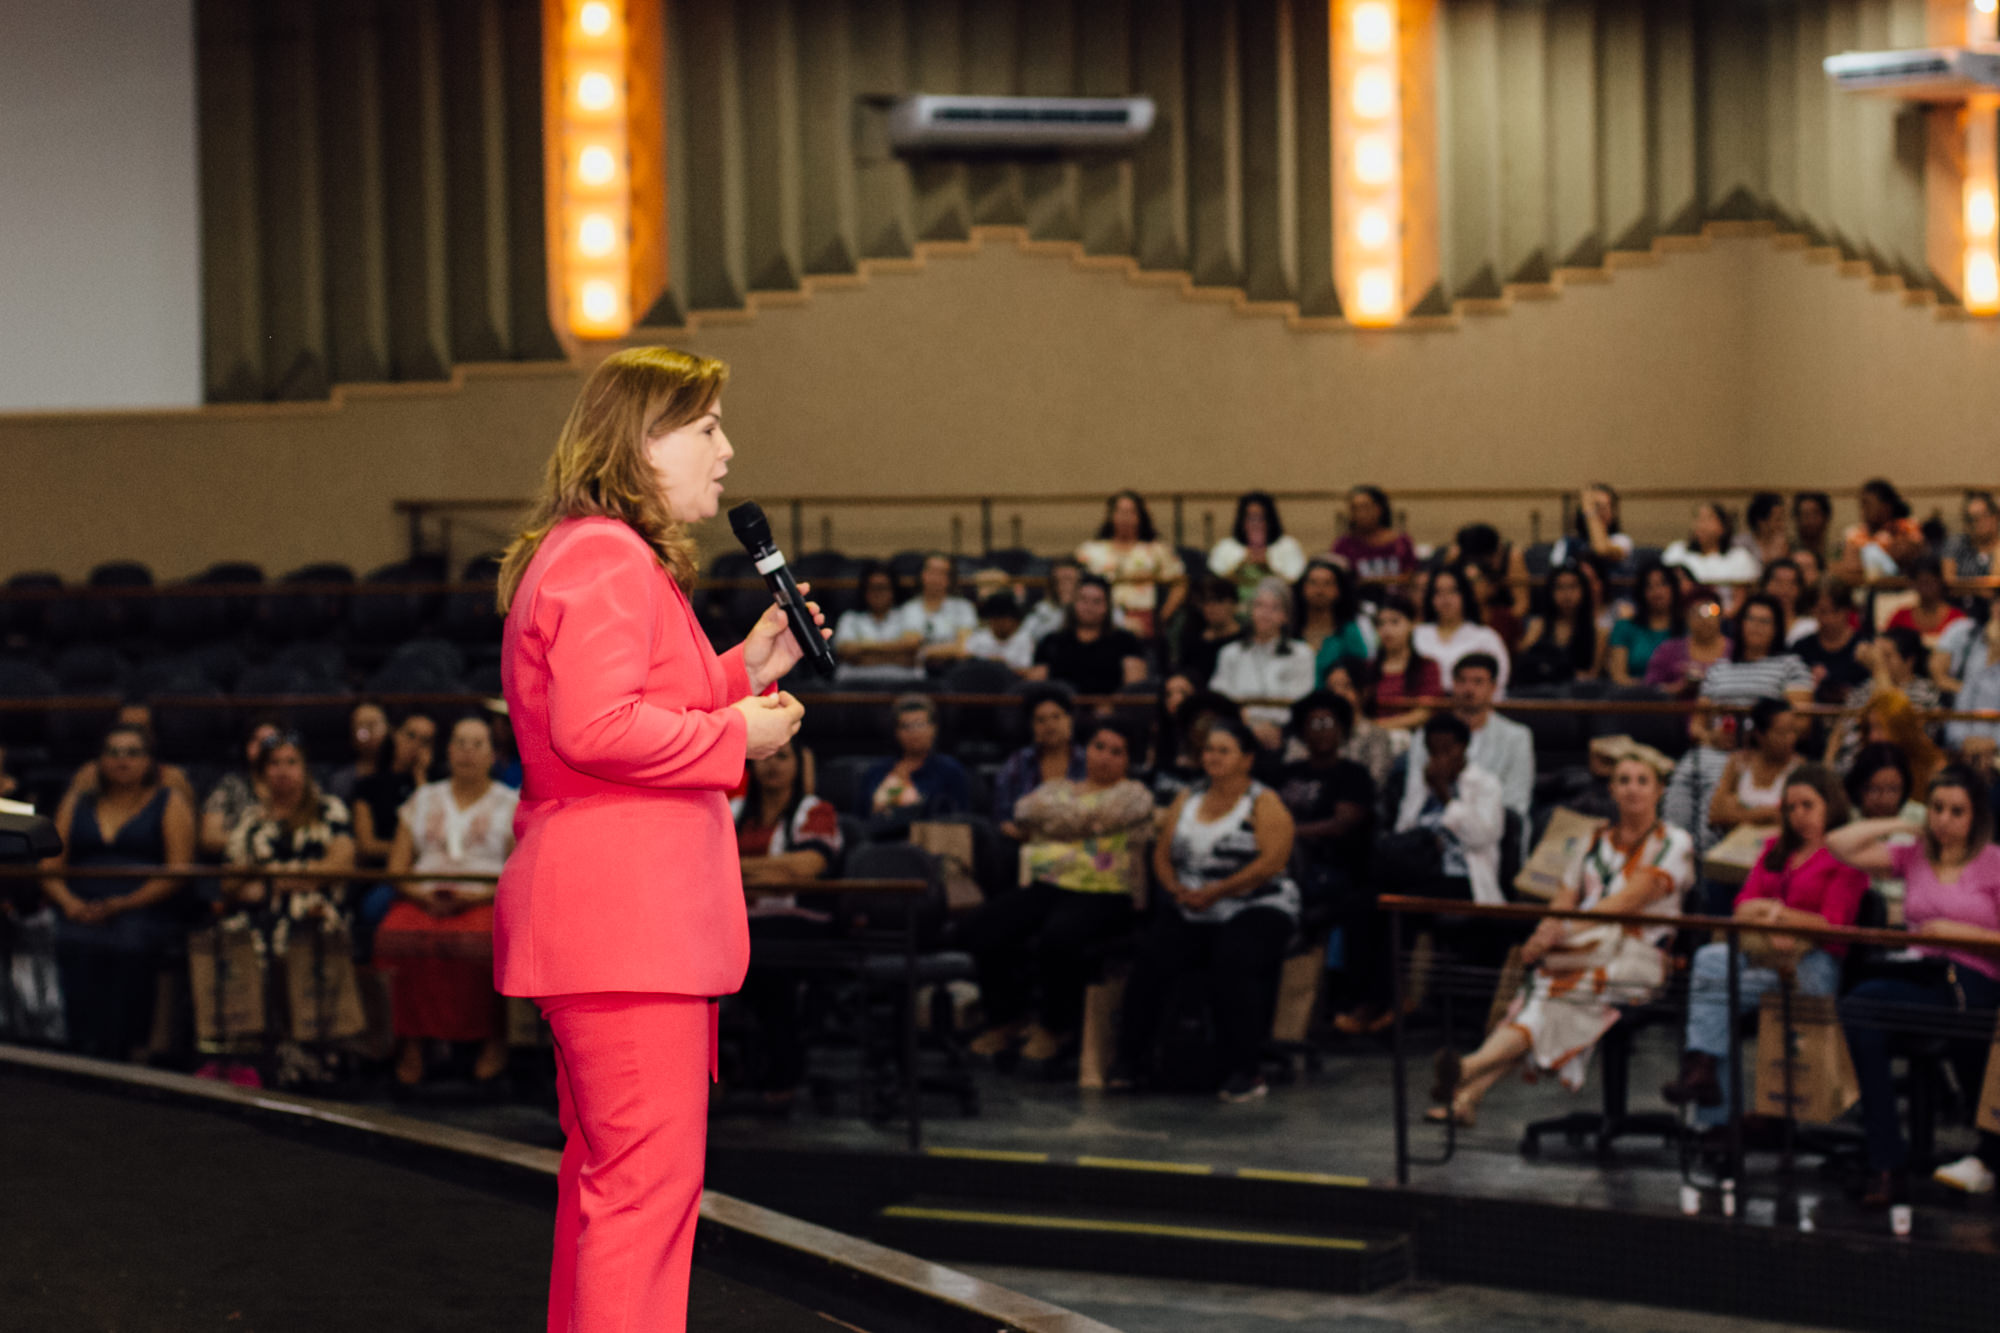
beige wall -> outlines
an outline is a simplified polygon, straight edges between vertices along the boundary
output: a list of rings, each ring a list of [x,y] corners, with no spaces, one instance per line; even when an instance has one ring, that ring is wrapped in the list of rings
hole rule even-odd
[[[671,338],[734,364],[727,423],[739,449],[731,495],[1099,492],[1111,489],[1339,488],[1366,479],[1390,488],[1567,486],[1599,475],[1629,487],[1822,483],[1845,488],[1878,471],[1912,483],[1952,483],[1990,470],[1987,422],[2000,418],[2000,378],[1990,374],[2000,327],[1938,318],[1763,239],[1727,239],[1452,327],[1388,333],[1310,332],[999,239],[925,264]],[[49,567],[74,577],[104,558],[135,557],[174,577],[226,558],[254,558],[275,573],[313,559],[338,558],[364,569],[402,554],[405,529],[390,509],[396,497],[499,497],[529,492],[578,381],[568,366],[471,368],[462,386],[355,389],[332,403],[63,417],[0,417],[0,572]],[[850,551],[947,542],[950,528],[937,510],[833,513],[833,540]],[[1529,502],[1411,502],[1418,539],[1441,539],[1458,523],[1485,516],[1526,538]],[[1088,506],[1023,510],[1029,545],[1068,547],[1095,516]],[[1682,501],[1632,505],[1631,526],[1644,538],[1668,540],[1681,528]],[[1313,543],[1333,535],[1331,512],[1292,512],[1291,524]],[[459,540],[461,557],[495,543],[477,534]],[[976,511],[966,509],[964,540],[977,543]]]

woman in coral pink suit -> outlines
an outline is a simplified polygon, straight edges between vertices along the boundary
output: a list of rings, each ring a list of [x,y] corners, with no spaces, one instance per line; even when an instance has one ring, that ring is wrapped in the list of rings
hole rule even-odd
[[[732,450],[720,425],[724,364],[664,348],[635,348],[610,357],[588,379],[563,429],[526,529],[507,551],[500,576],[504,688],[524,770],[514,849],[498,885],[494,923],[496,986],[504,995],[534,997],[553,1028],[564,1134],[548,1323],[551,1333],[682,1330],[704,1162],[707,1084],[714,1071],[714,997],[737,990],[746,970],[749,937],[727,792],[741,781],[746,761],[771,755],[796,733],[804,709],[787,693],[764,693],[801,654],[775,605],[740,646],[718,657],[697,622],[686,593],[694,578],[694,546],[685,525],[715,515]]]

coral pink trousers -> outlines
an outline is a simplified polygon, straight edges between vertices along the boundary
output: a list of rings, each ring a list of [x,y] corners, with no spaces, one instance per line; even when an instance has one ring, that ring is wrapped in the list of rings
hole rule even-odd
[[[600,992],[538,998],[554,1033],[560,1118],[566,1139],[558,1176],[558,1201],[548,1318],[549,1333],[678,1333],[685,1329],[690,1269],[703,1181],[708,1090],[715,1057],[714,1006],[703,997],[629,992]]]

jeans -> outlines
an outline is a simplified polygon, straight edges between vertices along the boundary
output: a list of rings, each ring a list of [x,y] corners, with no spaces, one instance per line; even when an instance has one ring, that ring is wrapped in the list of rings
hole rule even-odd
[[[1960,1072],[1962,1086],[1976,1096],[1991,1038],[1994,1009],[2000,1005],[2000,983],[1961,965],[1956,968],[1957,988],[1947,982],[1931,983],[1894,976],[1875,977],[1859,985],[1841,1000],[1841,1016],[1860,1089],[1870,1168],[1880,1171],[1902,1170],[1907,1164],[1908,1148],[1898,1113],[1892,1065],[1899,1028],[1933,1033],[1962,1032],[1964,1038],[1953,1041],[1951,1055]],[[1991,1167],[2000,1167],[2000,1137],[1982,1131],[1979,1137],[1979,1156]]]
[[[1736,1043],[1735,1018],[1755,1010],[1765,995],[1779,988],[1781,979],[1777,970],[1742,960],[1739,966],[1739,1009],[1732,1015],[1728,1004],[1727,971],[1728,946],[1718,941],[1700,947],[1694,954],[1691,971],[1686,1048],[1708,1054],[1717,1059],[1717,1075],[1724,1098],[1717,1107],[1696,1107],[1695,1122],[1704,1127],[1726,1123]],[[1826,997],[1837,993],[1841,963],[1825,951],[1814,948],[1799,959],[1795,969],[1795,994]]]
[[[1161,1020],[1176,975],[1205,965],[1211,976],[1217,1043],[1225,1072],[1255,1075],[1261,1049],[1270,1032],[1284,950],[1295,928],[1291,917],[1273,908],[1251,907],[1219,924],[1188,922],[1171,908],[1161,912],[1142,941],[1125,993],[1118,1042],[1119,1063],[1134,1072],[1148,1071]]]
[[[991,899],[956,929],[956,944],[974,956],[986,1021],[992,1025],[1011,1023],[1033,1014],[1047,1030],[1063,1037],[1080,1029],[1083,993],[1096,966],[1096,955],[1105,943],[1131,930],[1135,915],[1130,895],[1073,892],[1045,883],[1035,883]]]

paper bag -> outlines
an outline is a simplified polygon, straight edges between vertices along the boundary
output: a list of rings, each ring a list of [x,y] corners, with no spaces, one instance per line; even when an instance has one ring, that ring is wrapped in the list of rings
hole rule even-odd
[[[1791,1106],[1786,1106],[1786,1046],[1781,995],[1768,993],[1761,1003],[1756,1051],[1756,1086],[1751,1111],[1805,1123],[1827,1123],[1836,1119],[1859,1099],[1858,1083],[1832,997],[1795,995],[1791,999]]]
[[[1114,1061],[1118,1020],[1126,979],[1122,975],[1091,983],[1085,989],[1078,1073],[1078,1088],[1101,1089],[1105,1086],[1105,1076]]]
[[[1558,806],[1552,813],[1547,829],[1514,881],[1514,888],[1521,894],[1544,901],[1552,899],[1563,886],[1565,877],[1585,843],[1606,821]]]
[[[938,821],[916,821],[910,825],[909,842],[939,857],[946,893],[947,911],[953,914],[969,911],[983,904],[984,896],[977,879],[973,829],[969,824]]]
[[[225,923],[192,933],[187,941],[192,1001],[197,1039],[204,1048],[223,1046],[240,1039],[260,1039],[267,1029],[264,953],[252,927],[243,922]]]
[[[1981,1096],[1975,1122],[1980,1130],[1990,1133],[2000,1134],[2000,1026],[1996,1026],[1994,1042],[1990,1048],[1984,1076]]]
[[[1320,989],[1320,982],[1325,970],[1325,947],[1321,946],[1284,959],[1281,969],[1271,1037],[1275,1042],[1304,1043]]]
[[[308,919],[292,922],[282,960],[291,1038],[297,1041],[338,1041],[357,1036],[367,1029],[367,1019],[356,974],[351,937],[345,923]]]
[[[1627,734],[1597,736],[1591,740],[1589,750],[1590,766],[1593,773],[1608,778],[1618,762],[1627,758],[1638,758],[1654,768],[1663,782],[1670,777],[1675,766],[1675,761],[1657,748],[1642,743]]]
[[[1702,861],[1701,872],[1705,877],[1718,883],[1740,885],[1746,881],[1765,845],[1776,832],[1775,827],[1767,825],[1744,824],[1737,827],[1707,851]]]

